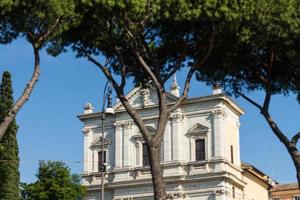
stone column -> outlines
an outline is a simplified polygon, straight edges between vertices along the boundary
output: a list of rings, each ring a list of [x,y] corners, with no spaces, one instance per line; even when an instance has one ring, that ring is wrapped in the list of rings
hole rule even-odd
[[[122,159],[123,149],[123,136],[122,123],[120,122],[116,122],[115,124],[114,122],[115,130],[115,168],[121,168],[123,165]]]
[[[82,129],[82,131],[84,136],[83,141],[84,139],[83,157],[83,172],[91,172],[92,170],[92,153],[89,147],[90,147],[91,143],[91,138],[92,136],[91,129],[86,127]]]

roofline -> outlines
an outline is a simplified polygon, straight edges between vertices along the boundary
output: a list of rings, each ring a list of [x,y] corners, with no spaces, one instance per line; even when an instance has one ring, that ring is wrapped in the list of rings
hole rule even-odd
[[[184,105],[197,102],[213,101],[218,100],[224,101],[236,111],[241,115],[245,113],[245,111],[239,106],[229,97],[227,95],[221,94],[218,94],[214,95],[210,95],[199,97],[195,97],[189,98],[181,104]],[[85,114],[81,114],[77,116],[82,122],[85,118],[86,119],[101,117],[102,112],[92,112],[94,113]],[[158,105],[154,105],[144,108],[136,108],[136,110],[149,109],[158,107]],[[127,112],[125,111],[127,110],[123,110],[119,111],[114,111],[117,113]],[[172,102],[167,105],[171,105],[176,104]],[[116,105],[119,103],[117,103],[112,107],[116,108]]]
[[[269,183],[269,179],[273,180],[275,183],[279,183],[278,182],[274,180],[263,172],[255,167],[255,166],[252,165],[244,162],[241,162],[241,166],[243,170],[245,170],[262,181],[268,185],[269,187],[273,187],[273,185]],[[257,173],[261,174],[261,176],[257,175]],[[262,178],[265,177],[267,178]]]

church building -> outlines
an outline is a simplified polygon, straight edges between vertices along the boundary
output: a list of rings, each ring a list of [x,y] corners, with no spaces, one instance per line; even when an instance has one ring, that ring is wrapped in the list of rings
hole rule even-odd
[[[243,109],[227,96],[223,94],[219,88],[214,88],[211,95],[207,96],[188,98],[169,118],[161,147],[161,164],[166,185],[166,192],[171,199],[186,200],[269,200],[269,189],[273,184],[270,178],[251,165],[241,162],[239,138],[240,116],[244,113]],[[83,183],[87,191],[87,200],[101,200],[101,184],[102,156],[105,163],[105,176],[104,180],[105,194],[105,200],[144,200],[153,199],[153,192],[147,150],[142,136],[137,126],[118,100],[113,107],[115,115],[106,115],[104,122],[104,138],[102,138],[101,113],[93,111],[91,104],[87,104],[83,114],[77,117],[83,122],[83,146],[84,150],[83,163]],[[154,132],[156,128],[156,124],[158,117],[158,100],[154,89],[144,89],[137,87],[128,93],[127,98],[143,119],[149,131]],[[169,105],[175,104],[180,92],[175,78],[167,96]],[[104,152],[102,152],[102,143],[104,143]]]

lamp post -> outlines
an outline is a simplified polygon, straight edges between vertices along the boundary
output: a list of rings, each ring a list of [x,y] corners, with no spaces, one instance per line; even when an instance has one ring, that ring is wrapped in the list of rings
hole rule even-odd
[[[109,84],[111,83],[108,81],[107,81],[104,88],[103,95],[103,100],[101,118],[101,131],[102,131],[101,135],[102,139],[101,152],[101,164],[100,168],[101,172],[101,200],[104,200],[104,183],[105,177],[104,152],[104,126],[105,114],[114,114],[114,111],[112,107],[112,98],[111,96],[112,92],[112,88]],[[105,105],[107,99],[107,107],[105,110]],[[106,158],[106,153],[105,156]]]

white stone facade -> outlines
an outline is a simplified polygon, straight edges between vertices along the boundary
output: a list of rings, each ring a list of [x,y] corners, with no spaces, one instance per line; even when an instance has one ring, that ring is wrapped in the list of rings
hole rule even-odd
[[[172,114],[168,122],[161,147],[161,163],[165,180],[167,185],[167,193],[175,199],[196,200],[229,200],[234,199],[238,200],[247,199],[247,195],[244,191],[247,184],[244,180],[241,166],[239,144],[239,117],[244,111],[225,95],[219,93],[214,95],[189,99]],[[105,144],[107,169],[105,180],[105,200],[140,200],[153,199],[151,176],[148,166],[143,166],[143,154],[142,149],[143,139],[138,128],[119,102],[114,106],[115,115],[106,116],[104,127],[105,140],[100,139],[101,133],[101,113],[96,113],[91,110],[78,117],[84,124],[83,131],[84,135],[83,184],[87,187],[88,195],[87,200],[100,200],[101,177],[98,171],[98,152],[103,140]],[[155,130],[158,116],[157,98],[154,90],[150,89],[146,91],[136,87],[127,96],[131,103],[139,112],[147,126]],[[195,140],[200,139],[205,139],[205,160],[196,161]],[[168,100],[171,105],[178,98],[170,93]]]

